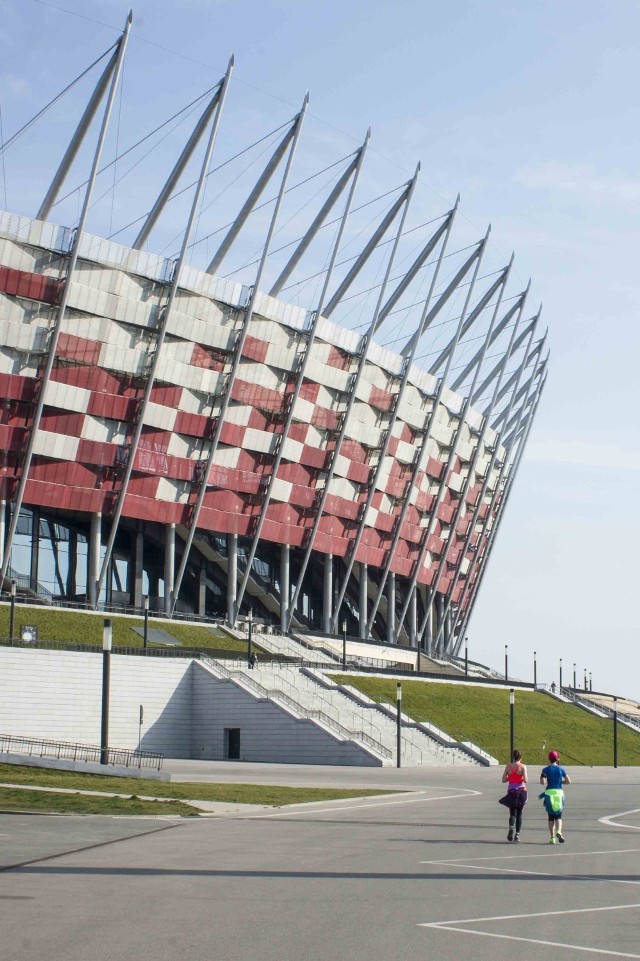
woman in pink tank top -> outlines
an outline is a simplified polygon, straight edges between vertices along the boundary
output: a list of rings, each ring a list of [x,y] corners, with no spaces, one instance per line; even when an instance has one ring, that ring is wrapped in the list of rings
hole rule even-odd
[[[522,754],[519,749],[514,749],[511,762],[506,765],[502,777],[502,782],[508,784],[507,795],[499,801],[510,809],[507,841],[519,842],[522,825],[522,816],[524,807],[527,801],[527,783],[528,777],[526,765],[521,763]]]

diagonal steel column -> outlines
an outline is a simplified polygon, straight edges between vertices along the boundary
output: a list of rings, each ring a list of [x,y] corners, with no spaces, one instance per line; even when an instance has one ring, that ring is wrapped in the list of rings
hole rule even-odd
[[[381,310],[379,315],[378,326],[380,326],[391,312],[406,290],[412,282],[435,248],[443,233],[448,229],[449,219],[459,206],[459,194],[453,208],[446,214],[442,224],[422,249],[417,257]],[[432,283],[430,297],[434,288]]]
[[[493,368],[479,387],[474,391],[472,403],[475,403],[478,398],[482,397],[499,374],[501,370],[502,360],[500,360]],[[531,331],[535,326],[540,312],[531,318],[525,326],[514,343],[511,353],[514,354],[525,341]],[[520,309],[514,305],[509,316],[512,317]],[[505,384],[505,389],[502,395],[503,397],[508,391],[508,386]],[[526,297],[529,287],[519,299]],[[501,398],[497,397],[496,402],[498,404]],[[460,382],[460,378],[456,382]]]
[[[467,630],[469,620],[472,614],[479,590],[487,568],[488,562],[498,530],[503,518],[506,505],[516,477],[540,400],[546,383],[546,379],[541,382],[536,395],[534,405],[525,424],[524,434],[520,441],[518,451],[507,480],[499,510],[489,535],[489,539],[484,554],[481,567],[476,578],[467,608],[464,613],[458,636],[461,640]],[[457,625],[453,624],[453,632]]]
[[[296,119],[290,143],[290,148],[271,219],[250,297],[246,307],[244,320],[234,345],[232,362],[209,450],[196,501],[193,506],[180,566],[176,578],[172,614],[175,609],[206,493],[213,462],[218,448],[226,414],[230,404],[234,384],[241,360],[243,350],[259,292],[262,278],[283,200],[309,102],[308,92],[304,98],[302,108]],[[236,599],[236,614],[239,605]]]
[[[438,518],[438,513],[447,489],[450,472],[457,457],[458,446],[462,435],[462,431],[470,405],[469,395],[464,401],[458,417],[458,424],[453,437],[447,461],[442,472],[435,500],[431,507],[431,513],[419,547],[418,556],[414,563],[413,571],[407,587],[405,600],[398,619],[397,632],[402,629],[412,595],[416,588],[429,548],[429,543],[434,533]],[[447,358],[442,380],[446,382],[464,327],[464,319],[469,301],[470,291],[465,305],[455,341]],[[513,260],[512,255],[498,299],[492,314],[491,327],[495,324],[501,305],[506,283],[511,271]],[[431,582],[431,598],[436,598],[438,585],[437,579]],[[473,277],[477,276],[481,262],[480,257]],[[437,408],[433,416],[433,423],[437,417]],[[473,376],[478,377],[480,365]]]
[[[324,508],[334,474],[337,460],[340,453],[355,400],[357,391],[364,372],[368,355],[379,314],[385,294],[391,271],[417,181],[420,165],[417,169],[404,194],[404,209],[401,215],[392,250],[387,265],[376,308],[372,322],[366,334],[362,338],[359,345],[357,367],[348,389],[346,404],[338,434],[325,475],[324,483],[315,512],[314,522],[308,538],[287,621],[287,631],[290,627],[292,614],[298,599],[323,514]]]
[[[370,634],[372,627],[383,593],[400,537],[401,532],[410,504],[410,498],[421,470],[423,460],[437,414],[438,409],[445,387],[445,380],[451,363],[449,357],[445,373],[438,383],[432,407],[426,416],[422,432],[423,436],[414,458],[412,474],[403,494],[401,511],[396,520],[391,542],[378,587],[378,591],[367,623],[367,633]],[[461,332],[465,320],[466,314],[486,245],[489,231],[486,236],[478,245],[475,251],[458,272],[455,279],[460,282],[475,261],[475,269],[463,310],[458,322],[457,331]],[[450,283],[433,308],[429,309],[429,304],[425,305],[425,313],[422,322],[403,350],[409,356],[413,356],[423,334],[455,288]]]
[[[518,318],[512,332],[507,350],[502,360],[502,366],[497,378],[489,408],[485,414],[481,433],[478,442],[473,463],[470,468],[466,484],[453,522],[451,526],[452,538],[455,538],[457,528],[466,499],[479,454],[485,442],[492,410],[497,402],[503,375],[509,361],[516,349],[516,335],[524,307],[524,300]],[[500,439],[496,438],[473,513],[471,522],[464,540],[453,581],[445,601],[445,616],[450,612],[458,582],[462,573],[462,568],[484,499],[496,461]],[[524,353],[518,372],[520,377],[528,364],[529,348]],[[444,552],[438,572],[438,579],[441,575],[446,561],[446,553]],[[437,650],[443,633],[440,627],[434,644]],[[512,403],[518,390],[516,385],[512,393]],[[530,341],[533,336],[533,329],[529,335]]]
[[[366,263],[376,247],[395,219],[398,212],[406,202],[413,181],[409,181],[398,198],[392,205],[357,258],[324,310],[324,317],[329,318],[344,296]]]
[[[57,317],[47,347],[47,360],[37,388],[37,396],[27,444],[22,465],[22,473],[12,507],[12,517],[5,547],[5,553],[0,576],[0,584],[4,581],[9,563],[11,549],[23,501],[34,450],[35,442],[43,411],[46,390],[54,365],[62,323],[66,313],[72,278],[75,270],[102,153],[132,23],[132,15],[130,11],[122,36],[118,42],[117,57],[111,81],[111,86],[105,108],[78,224],[70,253],[66,279],[63,288]]]
[[[465,586],[458,605],[454,622],[452,626],[452,634],[454,634],[458,622],[468,607],[467,600],[470,591],[477,579],[477,575],[483,564],[483,558],[486,553],[486,542],[490,533],[490,525],[494,519],[494,515],[500,507],[503,485],[510,472],[509,459],[510,449],[505,448],[506,453],[498,475],[494,491],[484,518],[475,551],[476,555],[473,563],[468,570]],[[465,541],[465,553],[469,548],[477,523],[482,504],[483,497],[481,493],[475,508],[473,517]],[[526,385],[527,397],[533,395],[537,376],[543,365],[539,364],[529,378]],[[525,418],[526,401],[519,409],[518,416],[519,422]],[[503,435],[499,433],[494,446],[494,452],[497,458],[497,451]],[[526,369],[529,356],[528,350],[523,361],[522,370]],[[512,404],[515,403],[516,391],[513,391]],[[486,494],[487,483],[482,487]],[[490,478],[490,469],[485,477]],[[491,463],[495,464],[495,457]]]
[[[546,333],[544,337],[534,344],[528,357],[528,366],[535,362],[540,354],[546,338]],[[497,400],[498,404],[516,381],[517,370],[509,379],[500,392]],[[508,417],[506,406],[496,417],[493,422],[492,426],[495,431]],[[523,386],[516,395],[514,405],[526,394],[527,387]],[[540,377],[540,366],[535,367],[538,372],[537,376]]]
[[[361,164],[362,153],[365,149],[364,145],[356,151],[356,155],[346,169],[323,204],[321,208],[272,287],[268,294],[273,297],[277,297],[296,267],[346,187],[353,174]],[[367,132],[367,143],[370,136],[370,131]]]
[[[246,562],[245,570],[236,601],[236,611],[240,608],[251,572],[251,568],[272,496],[274,484],[284,453],[284,447],[294,419],[295,406],[299,397],[311,354],[311,349],[315,341],[318,324],[322,316],[323,305],[332,276],[349,215],[353,199],[364,161],[370,137],[370,131],[368,131],[364,142],[358,153],[357,163],[351,168],[352,181],[320,295],[309,332],[301,334],[301,340],[306,340],[297,371],[294,371],[296,378],[294,389],[288,403],[283,429],[278,441],[278,445],[261,508],[260,514]],[[282,622],[287,627],[287,618],[290,604],[287,603]]]
[[[234,64],[232,56],[222,84],[220,95],[192,204],[185,230],[179,256],[174,271],[166,305],[159,318],[154,351],[148,373],[143,396],[138,406],[134,429],[111,523],[110,531],[96,589],[96,604],[106,576],[127,494],[128,487],[137,454],[145,417],[155,381],[168,326],[181,278],[182,270],[187,256],[191,234],[201,199],[216,140],[225,100]]]
[[[414,351],[403,361],[399,385],[385,430],[382,448],[379,452],[377,465],[368,483],[366,500],[360,509],[360,520],[356,536],[350,544],[348,553],[345,559],[346,569],[342,584],[339,590],[335,606],[332,629],[336,633],[340,608],[344,598],[355,559],[366,528],[367,516],[372,503],[383,467],[401,403],[408,383],[413,357],[419,341],[419,337],[415,343]],[[457,210],[457,204],[433,236],[438,238],[444,237],[435,271],[431,281],[428,302],[430,302],[444,256]],[[423,310],[421,322],[423,322],[428,312],[428,306]],[[427,246],[434,250],[435,244],[430,241]]]
[[[166,205],[188,162],[201,139],[212,117],[221,95],[223,81],[221,81],[206,107],[181,153],[136,238],[132,246],[136,251],[142,248]]]
[[[238,235],[277,168],[300,128],[300,115],[298,115],[293,122],[271,157],[240,211],[207,268],[207,273],[215,274]]]
[[[510,265],[502,270],[499,277],[488,289],[468,316],[463,327],[460,338],[464,338],[475,322],[480,316],[496,292],[500,291],[500,298],[504,292],[504,288]],[[428,371],[434,376],[454,349],[454,337],[440,354]]]
[[[515,370],[501,389],[496,400],[497,405],[507,395],[516,381],[518,374],[517,370]],[[482,386],[476,392],[475,399],[480,398],[491,382],[495,377],[497,372],[494,370]],[[539,343],[533,345],[532,351],[528,357],[529,366],[540,353],[542,341],[537,342]],[[528,337],[531,330],[535,330],[541,311],[541,307],[537,314],[531,320],[525,331]],[[499,424],[504,413],[498,415],[495,424]],[[514,349],[518,349],[524,338],[519,338],[520,343],[516,344]]]
[[[480,253],[481,247],[483,242],[481,242],[467,259],[443,292],[439,297],[435,305],[429,313],[423,326],[423,330],[426,331],[442,308],[446,305],[450,297],[458,288],[464,278],[471,268],[476,262]],[[415,341],[419,339],[416,331],[406,343],[400,352],[404,356],[408,356],[412,351],[415,345]]]
[[[526,292],[522,292],[516,299],[514,303],[502,319],[496,326],[490,338],[489,347],[493,344],[519,310]],[[482,346],[474,355],[472,359],[453,383],[451,389],[457,392],[462,386],[469,375],[474,369],[482,352]]]
[[[44,199],[36,215],[36,219],[41,221],[47,219],[54,205],[60,190],[74,161],[106,91],[119,59],[121,40],[116,43],[116,48],[106,67],[98,81],[89,101],[75,131]]]

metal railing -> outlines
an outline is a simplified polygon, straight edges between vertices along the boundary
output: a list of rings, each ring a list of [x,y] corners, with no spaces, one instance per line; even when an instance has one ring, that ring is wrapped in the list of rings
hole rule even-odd
[[[613,718],[614,713],[613,709],[606,704],[589,698],[587,693],[582,697],[575,689],[562,687],[561,694],[566,697],[578,706],[580,706],[592,712],[597,712],[609,718]],[[617,715],[618,720],[640,731],[640,720],[635,716],[627,714],[618,710]]]
[[[324,711],[307,707],[299,701],[277,688],[268,688],[261,684],[242,669],[231,670],[208,656],[201,656],[199,659],[208,663],[214,671],[218,671],[231,680],[239,679],[245,685],[261,696],[271,700],[279,700],[303,716],[313,718],[324,724],[346,739],[358,741],[370,747],[384,757],[390,758],[393,754],[384,744],[362,731],[349,729]]]
[[[97,763],[101,762],[101,750],[99,746],[69,742],[9,735],[0,735],[0,753],[13,754]],[[164,757],[161,753],[115,748],[107,748],[107,764],[130,767],[161,769]]]

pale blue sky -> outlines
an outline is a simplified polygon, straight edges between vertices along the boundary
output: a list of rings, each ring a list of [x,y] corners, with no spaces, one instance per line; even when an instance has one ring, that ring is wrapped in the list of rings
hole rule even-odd
[[[449,0],[447,4],[425,2],[250,0],[142,0],[134,5],[134,23],[117,134],[125,145],[218,81],[233,51],[237,68],[226,119],[229,153],[285,122],[296,112],[307,89],[312,93],[307,133],[320,166],[352,151],[372,124],[371,195],[396,187],[422,161],[420,199],[425,219],[444,213],[460,190],[463,240],[471,243],[492,222],[492,268],[501,265],[515,249],[517,281],[522,287],[532,275],[532,303],[542,299],[552,352],[549,382],[469,633],[471,655],[500,667],[507,642],[513,672],[530,677],[533,649],[538,651],[540,678],[549,681],[557,674],[558,657],[592,671],[595,686],[640,699],[639,630],[635,602],[639,453],[637,362],[639,347],[637,261],[640,203],[638,73],[640,5],[630,0],[519,3],[514,0]],[[0,0],[0,96],[6,137],[113,41],[129,7],[114,0],[64,0],[56,5],[30,0]],[[34,214],[88,86],[44,124],[44,134],[33,131],[5,161],[8,209]],[[143,210],[134,201],[146,185],[148,165],[133,172],[96,211],[92,229],[109,233]],[[171,253],[171,216],[157,242]],[[71,223],[77,214],[73,198],[58,219]],[[153,157],[165,175],[168,163],[160,152]],[[301,158],[302,170],[314,168],[308,156]],[[0,205],[4,205],[4,186],[0,169]]]

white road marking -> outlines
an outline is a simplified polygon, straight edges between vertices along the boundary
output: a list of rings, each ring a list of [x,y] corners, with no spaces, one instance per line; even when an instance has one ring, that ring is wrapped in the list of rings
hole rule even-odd
[[[624,825],[613,823],[616,819],[631,815],[640,813],[640,809],[636,809],[623,812],[599,819],[599,822],[612,827],[629,829],[634,830],[640,830],[640,826],[632,825]]]
[[[462,789],[466,793],[431,797],[426,797],[422,791],[418,796],[412,792],[412,797],[379,801],[373,797],[368,804],[358,804],[319,808],[311,810],[307,807],[304,811],[298,810],[284,810],[271,814],[223,815],[243,819],[258,819],[299,816],[324,813],[341,813],[347,810],[353,810],[379,808],[390,806],[420,802],[426,802],[479,796],[483,792],[469,789]],[[335,805],[336,801],[328,802]]]
[[[456,926],[463,924],[491,922],[510,920],[521,920],[544,917],[602,912],[607,911],[625,910],[631,908],[640,908],[640,904],[626,904],[624,905],[541,912],[526,914],[461,919],[438,922],[419,923],[418,926],[488,937],[563,948],[585,952],[632,959],[640,959],[640,955],[604,949],[599,949],[560,942],[555,942],[519,936],[500,934]]]
[[[431,925],[440,930],[446,930],[498,939],[503,939],[545,946],[550,946],[591,953],[629,959],[640,959],[640,955],[614,951],[612,950],[591,948],[585,946],[552,941],[493,933],[466,928],[455,928],[444,925]]]
[[[507,856],[471,857],[475,861],[510,860],[514,859],[519,860],[535,858],[542,858],[551,857],[556,858],[572,856],[591,856],[607,854],[623,854],[640,852],[640,848],[610,851],[611,850],[589,851],[558,851],[556,847],[553,853],[549,851],[544,854],[513,855]],[[465,861],[469,858],[449,859],[445,859],[425,861],[420,861],[421,864],[441,864],[454,863],[458,861]]]
[[[490,870],[501,873],[508,873],[520,875],[537,876],[547,877],[551,880],[563,881],[568,879],[575,880],[595,881],[624,884],[640,885],[640,881],[611,878],[605,876],[576,874],[566,875],[567,874],[554,875],[547,871],[536,871],[517,869],[500,868],[492,866]],[[480,871],[487,870],[484,866],[457,862],[448,866],[458,868],[475,869]]]

